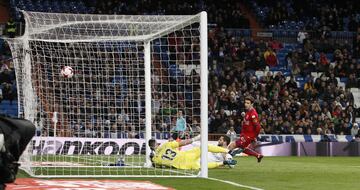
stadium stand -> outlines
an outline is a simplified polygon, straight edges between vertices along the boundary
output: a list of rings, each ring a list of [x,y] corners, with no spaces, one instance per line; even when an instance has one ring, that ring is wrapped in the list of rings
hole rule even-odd
[[[300,4],[295,1],[279,1],[275,3],[271,1],[225,1],[198,1],[194,4],[189,1],[172,1],[173,7],[165,1],[147,1],[146,7],[143,1],[133,1],[128,4],[111,1],[81,1],[16,0],[10,1],[14,19],[21,20],[19,9],[56,12],[116,14],[175,14],[194,13],[206,9],[209,13],[209,21],[214,24],[209,30],[209,133],[226,133],[232,126],[238,134],[241,130],[242,117],[240,113],[244,111],[242,100],[247,94],[256,97],[255,105],[260,115],[261,124],[263,128],[262,133],[271,134],[317,134],[317,129],[321,128],[322,134],[350,134],[351,127],[359,116],[360,98],[360,35],[358,5],[351,0],[342,5],[333,0],[331,4],[324,1],[308,0]],[[1,73],[2,101],[0,105],[1,113],[5,114],[16,115],[17,108],[14,71],[10,61],[2,64]],[[249,22],[239,10],[241,3],[253,12],[259,22],[266,28],[265,32],[270,32],[271,37],[265,38],[260,38],[253,29],[249,29]],[[163,62],[169,67],[167,75],[173,76],[184,70],[187,64],[171,64]],[[2,60],[8,60],[9,51],[4,43],[0,41]],[[297,38],[300,31],[307,31],[306,38],[299,43]],[[154,47],[161,57],[164,51],[159,47]],[[168,130],[157,125],[157,133]],[[195,125],[190,117],[187,117],[188,123]],[[192,95],[190,91],[185,98],[191,98]],[[195,67],[194,72],[189,74],[198,75]],[[303,9],[304,5],[312,9]]]
[[[358,15],[359,17],[359,5],[355,4],[351,1],[347,0],[343,1],[334,1],[336,0],[326,1],[307,0],[305,1],[285,0],[273,2],[271,1],[260,0],[258,1],[244,1],[254,12],[258,19],[262,22],[264,26],[271,29],[288,30],[311,29],[331,31],[331,35],[334,37],[340,37],[343,35],[348,35],[352,33],[336,32],[337,31],[356,31],[359,24]]]

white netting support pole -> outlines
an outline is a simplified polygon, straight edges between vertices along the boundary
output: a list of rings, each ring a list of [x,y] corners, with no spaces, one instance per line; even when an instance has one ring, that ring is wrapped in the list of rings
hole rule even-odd
[[[27,28],[22,38],[23,50],[23,74],[22,78],[23,84],[22,82],[23,87],[22,88],[24,92],[23,91],[24,99],[23,103],[24,109],[24,118],[29,120],[33,123],[34,123],[37,112],[36,107],[36,99],[34,89],[32,83],[32,68],[30,50],[31,49],[29,43],[29,29]],[[30,24],[29,23],[29,20],[25,20],[26,25]]]
[[[34,123],[34,122],[37,112],[35,109],[36,107],[36,98],[35,96],[31,78],[32,70],[31,59],[30,54],[28,51],[30,50],[29,43],[29,39],[26,38],[26,35],[23,39],[23,45],[24,57],[23,64],[24,68],[23,73],[23,82],[24,96],[25,99],[24,104],[24,118]]]
[[[56,144],[57,130],[58,114],[58,112],[53,112],[52,122],[54,123],[53,136],[54,137],[53,140],[54,151],[54,155],[56,155]]]
[[[23,91],[22,87],[23,81],[23,63],[24,55],[22,51],[19,50],[22,49],[23,45],[23,41],[21,40],[17,40],[12,38],[10,39],[5,39],[9,45],[13,56],[12,61],[13,62],[16,74],[16,78],[18,105],[18,117],[23,117],[23,111],[24,113],[23,104]]]
[[[36,119],[38,111],[37,108],[37,98],[35,93],[35,89],[33,86],[32,73],[33,75],[32,69],[33,65],[32,64],[32,58],[30,45],[29,41],[30,41],[28,29],[25,29],[24,35],[20,39],[22,42],[22,57],[23,55],[22,61],[21,76],[17,79],[21,78],[22,85],[21,89],[22,101],[22,117],[34,123]],[[33,175],[35,174],[31,167],[32,161],[31,154],[32,148],[30,143],[27,147],[27,151],[24,151],[20,159],[24,163],[22,167],[28,174]],[[25,22],[27,26],[30,21],[26,19]],[[20,97],[19,100],[20,103]]]
[[[148,140],[151,139],[151,123],[152,125],[151,116],[151,67],[150,46],[150,41],[146,41],[144,45],[144,54],[145,82],[145,134],[146,154],[146,161],[145,166],[149,168],[152,164],[149,156],[151,152],[150,148],[147,145]]]
[[[203,11],[200,16],[200,67],[201,67],[200,71],[200,75],[201,81],[200,80],[201,92],[200,90],[201,98],[201,135],[201,170],[200,177],[207,178],[208,176],[208,162],[207,157],[208,153],[208,149],[207,145],[208,141],[208,48],[207,13]]]

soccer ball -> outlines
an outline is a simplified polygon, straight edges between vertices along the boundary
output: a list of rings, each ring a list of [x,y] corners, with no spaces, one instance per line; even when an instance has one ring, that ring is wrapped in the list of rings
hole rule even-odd
[[[63,66],[61,70],[61,75],[65,78],[71,78],[74,74],[74,69],[73,71],[72,67],[68,66]]]
[[[233,159],[233,158],[230,154],[226,154],[225,159],[226,160],[228,161]],[[229,165],[230,168],[234,168],[236,166],[234,165]]]
[[[226,160],[232,160],[233,158],[230,154],[226,154],[225,159]]]

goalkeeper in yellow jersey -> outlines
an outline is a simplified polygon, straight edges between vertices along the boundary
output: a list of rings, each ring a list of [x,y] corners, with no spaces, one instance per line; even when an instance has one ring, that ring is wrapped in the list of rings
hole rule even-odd
[[[181,140],[180,142],[174,141],[167,142],[161,145],[157,144],[155,139],[150,139],[148,143],[152,151],[151,158],[151,160],[156,167],[161,166],[173,167],[179,169],[200,169],[200,164],[199,160],[200,160],[201,151],[200,147],[196,147],[189,150],[184,151],[178,150],[179,147],[187,145],[199,140],[200,140],[200,135],[191,139]],[[228,159],[230,160],[226,160],[219,162],[208,162],[208,168],[216,168],[224,165],[233,166],[237,164],[236,160]],[[230,151],[225,148],[213,145],[208,145],[208,151],[215,153],[227,153]]]

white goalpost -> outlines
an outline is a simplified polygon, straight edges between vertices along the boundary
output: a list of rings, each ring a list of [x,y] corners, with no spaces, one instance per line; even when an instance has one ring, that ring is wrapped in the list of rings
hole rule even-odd
[[[22,168],[32,176],[41,177],[117,177],[121,176],[132,177],[207,177],[208,104],[207,35],[207,16],[205,11],[195,15],[164,16],[156,15],[98,15],[29,12],[23,11],[26,26],[24,36],[12,39],[6,39],[11,48],[16,74],[18,93],[19,116],[32,121],[37,126],[37,133],[22,158]],[[182,138],[188,138],[201,133],[201,170],[181,170],[173,168],[153,167],[150,157],[150,148],[146,145],[149,139],[154,138],[161,142],[166,142],[171,136],[175,128],[178,117],[182,117],[186,122],[187,128]],[[63,77],[59,72],[65,65],[75,70],[72,78]],[[185,150],[190,149],[192,145],[181,148]],[[180,110],[184,116],[178,116]]]

